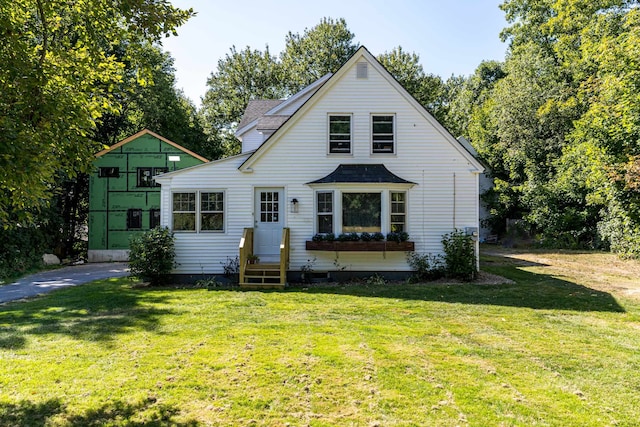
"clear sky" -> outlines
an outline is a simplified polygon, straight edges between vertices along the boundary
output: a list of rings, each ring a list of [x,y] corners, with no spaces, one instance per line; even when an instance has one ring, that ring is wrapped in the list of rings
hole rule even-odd
[[[206,90],[206,79],[216,70],[218,61],[224,58],[234,44],[239,51],[247,46],[263,51],[267,44],[272,55],[277,55],[283,50],[288,32],[303,34],[305,29],[317,25],[323,17],[344,18],[350,31],[355,34],[354,41],[366,47],[375,56],[401,45],[404,51],[417,53],[425,71],[446,78],[452,75],[471,75],[482,60],[504,60],[506,47],[499,39],[499,33],[506,25],[504,14],[498,7],[502,0],[323,0],[319,1],[299,0],[171,0],[174,5],[181,8],[193,8],[198,14],[178,29],[178,37],[165,38],[162,45],[175,59],[177,86],[198,105]]]

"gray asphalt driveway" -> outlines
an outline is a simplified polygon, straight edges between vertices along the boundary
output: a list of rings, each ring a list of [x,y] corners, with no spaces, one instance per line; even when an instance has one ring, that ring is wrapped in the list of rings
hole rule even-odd
[[[125,263],[92,263],[75,266],[65,267],[59,269],[38,273],[24,277],[13,283],[0,286],[0,303],[31,297],[65,287],[74,286],[97,280],[109,278],[126,276],[129,274],[128,265]]]

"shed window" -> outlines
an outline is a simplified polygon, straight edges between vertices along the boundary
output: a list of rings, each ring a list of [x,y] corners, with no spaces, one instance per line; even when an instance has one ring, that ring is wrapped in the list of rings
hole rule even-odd
[[[374,115],[372,118],[372,153],[394,153],[394,115]]]
[[[153,175],[154,177],[161,174],[169,172],[167,167],[156,167],[154,168],[153,169]],[[160,188],[161,184],[155,181],[153,181],[153,185]]]
[[[127,229],[142,229],[142,209],[128,209],[127,214]]]
[[[119,177],[119,167],[99,167],[99,177],[103,178],[114,177],[116,178]]]
[[[153,169],[149,167],[138,167],[137,170],[137,187],[149,187],[153,186],[152,173]]]
[[[329,153],[340,154],[340,153],[345,154],[351,153],[351,115],[329,115]]]
[[[150,209],[149,213],[150,217],[150,229],[153,229],[160,226],[161,222],[160,221],[160,209]]]

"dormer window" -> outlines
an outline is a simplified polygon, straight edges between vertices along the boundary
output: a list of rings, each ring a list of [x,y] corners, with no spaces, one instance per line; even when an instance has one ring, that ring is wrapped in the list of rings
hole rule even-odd
[[[372,153],[380,153],[393,154],[395,151],[395,142],[394,123],[395,115],[371,115],[372,123]]]
[[[329,115],[329,153],[334,154],[351,154],[351,115]]]

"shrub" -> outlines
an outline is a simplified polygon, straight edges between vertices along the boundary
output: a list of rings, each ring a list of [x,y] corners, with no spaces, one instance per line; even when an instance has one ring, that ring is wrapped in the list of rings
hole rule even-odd
[[[383,241],[384,239],[384,235],[380,232],[376,232],[371,235],[373,241]]]
[[[386,280],[380,275],[376,273],[371,276],[365,279],[365,281],[366,285],[371,286],[383,286],[387,284]]]
[[[175,249],[174,245],[175,241],[174,234],[167,228],[158,228],[147,231],[133,237],[130,242],[129,264],[131,273],[133,275],[149,281],[151,285],[158,285],[165,282],[169,274],[175,266]]]
[[[406,232],[391,232],[387,234],[386,240],[392,242],[398,242],[398,243],[407,241],[409,237],[408,233]]]
[[[364,232],[360,234],[360,239],[365,242],[368,242],[372,240],[372,236],[371,234],[367,232]]]
[[[456,278],[469,281],[475,279],[478,273],[476,265],[475,246],[473,238],[459,229],[443,236],[442,241],[444,251],[445,271],[448,277]]]
[[[413,271],[410,281],[414,283],[438,279],[444,276],[445,270],[442,258],[443,257],[430,254],[419,254],[414,252],[408,255],[407,261]]]

